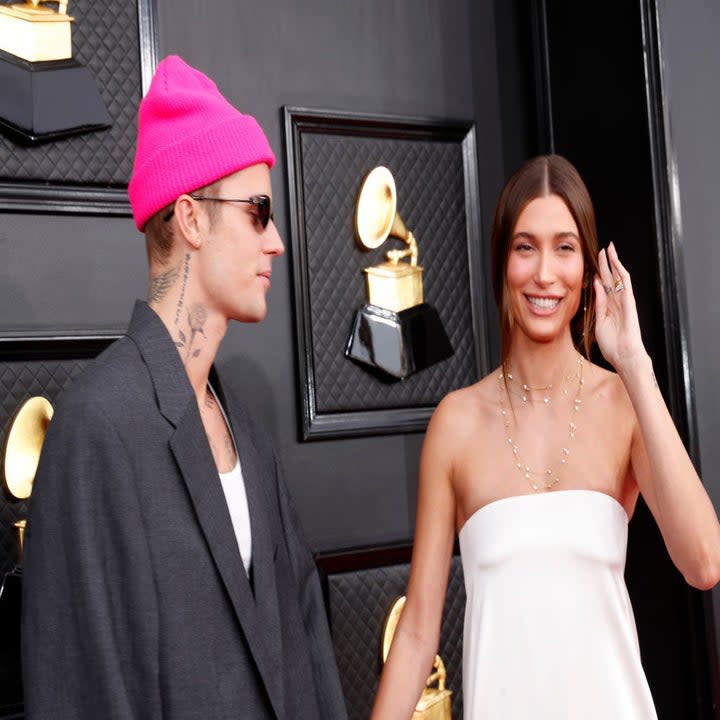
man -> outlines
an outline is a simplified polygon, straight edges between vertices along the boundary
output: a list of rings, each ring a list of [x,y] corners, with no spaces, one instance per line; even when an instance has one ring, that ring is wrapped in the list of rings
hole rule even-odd
[[[232,389],[214,371],[213,362],[229,321],[258,322],[265,317],[272,262],[284,249],[272,219],[270,172],[275,157],[257,121],[232,107],[207,77],[172,55],[161,62],[140,111],[136,158],[129,193],[136,226],[146,234],[150,271],[149,303],[137,302],[127,334],[101,355],[61,398],[46,437],[30,507],[24,571],[23,661],[27,720],[72,720],[290,718],[313,720],[346,717],[314,562],[302,539],[269,441],[244,413]]]

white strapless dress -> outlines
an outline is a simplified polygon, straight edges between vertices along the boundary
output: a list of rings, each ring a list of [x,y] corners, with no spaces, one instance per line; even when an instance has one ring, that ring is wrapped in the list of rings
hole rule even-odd
[[[460,531],[459,538],[467,597],[464,626],[463,689],[465,720],[656,720],[657,716],[641,663],[633,613],[624,580],[628,519],[623,507],[612,497],[595,491],[571,490],[512,497],[493,502],[474,513]]]

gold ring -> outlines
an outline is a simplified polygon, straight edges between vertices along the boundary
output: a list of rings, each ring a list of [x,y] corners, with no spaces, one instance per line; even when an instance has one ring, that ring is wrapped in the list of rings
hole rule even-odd
[[[624,284],[622,280],[618,280],[615,284],[614,289],[614,293],[618,293],[624,290],[625,288]]]

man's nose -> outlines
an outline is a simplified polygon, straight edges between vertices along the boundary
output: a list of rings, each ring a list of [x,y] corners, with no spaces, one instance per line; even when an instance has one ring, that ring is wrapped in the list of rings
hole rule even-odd
[[[284,244],[281,238],[274,221],[271,219],[265,231],[264,251],[268,254],[279,256],[283,254],[285,250]]]

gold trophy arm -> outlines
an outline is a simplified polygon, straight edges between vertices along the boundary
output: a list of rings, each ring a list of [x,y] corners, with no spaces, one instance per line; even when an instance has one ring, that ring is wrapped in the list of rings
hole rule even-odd
[[[418,245],[412,232],[408,232],[407,237],[403,238],[408,246],[408,248],[404,250],[391,250],[386,253],[386,258],[392,265],[397,265],[402,258],[410,257],[410,266],[417,266],[418,256]]]
[[[433,673],[428,678],[425,686],[430,687],[434,682],[438,681],[438,691],[445,691],[446,671],[445,666],[439,654],[437,654],[433,666]]]
[[[40,4],[41,0],[27,0],[23,3],[17,3],[13,4],[14,7],[20,9],[25,9],[34,13],[52,13],[56,12],[52,9]]]

